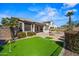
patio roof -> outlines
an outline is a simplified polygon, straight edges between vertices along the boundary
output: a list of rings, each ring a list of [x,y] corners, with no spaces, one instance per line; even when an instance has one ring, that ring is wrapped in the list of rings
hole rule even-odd
[[[46,25],[44,23],[36,22],[33,21],[29,19],[20,19],[18,20],[25,23],[33,24],[42,25]]]
[[[34,22],[30,19],[21,19],[23,18],[19,19],[19,21],[26,22]]]
[[[52,21],[44,21],[46,22],[42,22],[45,23],[50,23]]]

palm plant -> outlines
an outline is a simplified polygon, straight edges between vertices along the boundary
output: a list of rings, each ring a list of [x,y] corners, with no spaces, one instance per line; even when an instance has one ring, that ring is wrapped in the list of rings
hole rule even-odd
[[[72,22],[71,17],[74,13],[73,10],[71,10],[67,12],[66,16],[70,18],[68,19],[69,21],[68,22],[69,26],[69,30],[72,30]]]
[[[5,26],[9,27],[11,31],[12,36],[13,40],[15,35],[15,30],[14,30],[18,25],[17,21],[18,23],[18,18],[13,17],[9,18],[8,17],[6,18],[2,18],[2,22],[1,22],[3,26]]]
[[[10,18],[6,17],[8,18],[2,18],[2,22],[1,22],[3,26],[5,26],[9,27],[11,31],[11,35],[14,41],[15,37],[15,32],[14,27],[15,29],[18,25],[17,26],[18,22],[17,24],[18,20],[18,18],[12,17]],[[11,44],[10,44],[9,48],[9,52],[11,52]],[[11,43],[11,39],[10,41],[9,39],[9,43]]]

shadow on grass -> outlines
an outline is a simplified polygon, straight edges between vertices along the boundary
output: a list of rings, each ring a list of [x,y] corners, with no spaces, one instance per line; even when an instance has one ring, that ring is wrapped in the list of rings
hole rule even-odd
[[[0,46],[0,53],[3,49],[3,46]]]
[[[5,48],[3,46],[8,43],[6,42],[8,41],[2,40],[0,40],[0,52]]]
[[[63,44],[63,42],[55,41],[55,42],[58,46],[58,48],[49,56],[58,56],[61,51],[63,47],[64,42]]]
[[[61,47],[64,48],[64,42],[56,41],[55,42],[56,44]]]
[[[57,44],[61,47],[65,49],[65,50],[72,51],[70,49],[66,48],[65,43],[65,39],[62,39],[60,38],[58,39],[62,41],[55,41],[56,43]]]

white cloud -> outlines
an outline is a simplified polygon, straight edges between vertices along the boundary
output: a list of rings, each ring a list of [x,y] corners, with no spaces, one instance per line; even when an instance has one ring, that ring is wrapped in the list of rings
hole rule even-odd
[[[53,16],[54,18],[57,14],[58,16],[58,12],[55,8],[47,7],[45,8],[41,11],[40,10],[36,16],[35,16],[38,20],[43,21],[48,21],[53,19]]]
[[[74,12],[77,12],[77,9],[73,9]]]
[[[64,3],[62,8],[70,8],[74,7],[79,3]]]
[[[31,6],[31,7],[28,8],[28,10],[34,12],[38,12],[39,10],[38,6],[37,8],[34,2]]]
[[[48,7],[44,10],[47,10],[48,15],[51,16],[55,16],[57,14],[57,10],[54,8]]]
[[[46,15],[44,11],[39,11],[41,12],[38,12],[37,16],[40,17],[38,16],[42,16]]]
[[[11,17],[9,15],[5,14],[0,14],[0,18],[9,17]]]
[[[31,7],[27,9],[30,11],[37,12],[39,9]]]
[[[53,21],[54,24],[58,26],[60,26],[64,24],[68,21],[67,18],[65,15],[61,13],[62,11],[60,11],[61,9],[58,10],[58,9],[55,8],[52,8],[52,7],[45,7],[44,9],[38,12],[38,14],[37,15],[35,15],[35,19],[40,22],[44,22],[44,21]],[[62,24],[62,23],[64,23]],[[75,10],[75,9],[74,10]]]
[[[6,10],[2,13],[0,13],[0,18],[11,17],[9,14],[10,12],[10,10]]]

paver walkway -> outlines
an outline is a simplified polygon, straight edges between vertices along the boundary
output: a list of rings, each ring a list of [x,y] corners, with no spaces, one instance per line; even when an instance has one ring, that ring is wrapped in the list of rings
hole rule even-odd
[[[39,33],[37,33],[36,36],[43,37],[44,38],[50,35],[48,34],[50,33],[41,32]]]
[[[54,38],[52,40],[58,41],[62,41],[60,40],[63,39],[64,33],[62,32],[52,32],[51,36],[49,33],[41,32],[39,34],[38,32],[36,36],[44,37],[48,37],[47,36]]]
[[[49,35],[55,39],[52,39],[56,41],[60,41],[64,40],[64,32],[52,32],[52,35]]]

